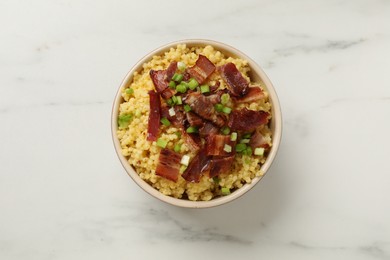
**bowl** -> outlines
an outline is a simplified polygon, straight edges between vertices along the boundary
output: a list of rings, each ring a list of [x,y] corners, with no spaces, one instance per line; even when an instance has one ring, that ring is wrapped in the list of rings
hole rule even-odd
[[[120,161],[127,173],[139,187],[154,197],[169,204],[181,207],[190,208],[208,208],[218,206],[232,201],[242,196],[250,190],[262,179],[269,169],[277,153],[281,139],[282,129],[282,121],[280,105],[274,87],[262,69],[249,57],[240,51],[226,44],[212,40],[198,39],[190,39],[173,42],[160,47],[151,52],[145,56],[139,61],[134,66],[128,73],[120,85],[114,100],[112,111],[111,126],[112,136],[116,152]],[[227,56],[237,57],[248,61],[249,66],[251,70],[249,74],[252,82],[263,82],[269,94],[269,99],[272,106],[272,118],[270,122],[270,126],[272,134],[273,143],[265,162],[261,167],[263,174],[261,177],[255,177],[251,182],[236,190],[229,195],[216,198],[209,201],[192,201],[183,199],[179,199],[165,195],[161,193],[150,185],[140,177],[128,162],[125,156],[122,155],[120,143],[116,133],[118,126],[117,121],[119,110],[119,106],[123,101],[121,94],[121,90],[128,87],[132,81],[134,72],[142,70],[142,65],[150,60],[155,55],[160,55],[179,44],[185,44],[189,47],[194,47],[210,45]]]

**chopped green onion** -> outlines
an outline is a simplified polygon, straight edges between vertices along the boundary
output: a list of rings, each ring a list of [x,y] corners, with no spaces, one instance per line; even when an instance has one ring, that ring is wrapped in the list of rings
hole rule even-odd
[[[184,172],[187,168],[187,166],[183,165],[181,165],[179,171],[180,174],[184,173]]]
[[[168,112],[171,117],[176,115],[176,113],[174,109],[174,107],[171,107],[168,111]]]
[[[177,63],[177,67],[180,71],[184,71],[186,68],[186,64],[183,62],[179,62]]]
[[[175,82],[171,80],[168,85],[171,89],[175,89],[176,85],[176,83]]]
[[[182,104],[182,100],[180,96],[175,97],[177,98],[176,104],[181,105]]]
[[[220,178],[216,176],[212,178],[214,183],[218,184],[220,182]]]
[[[259,156],[263,156],[264,152],[265,149],[263,148],[255,148],[254,154]]]
[[[126,88],[126,92],[125,90],[126,94],[127,94],[131,95],[132,93],[133,95],[134,91],[132,88],[128,88],[127,90]]]
[[[170,122],[166,117],[162,117],[164,118],[161,118],[160,122],[165,126],[170,126],[171,123]]]
[[[188,87],[192,90],[193,90],[197,87],[198,87],[199,84],[195,79],[191,78],[188,83]]]
[[[223,150],[228,153],[231,153],[232,151],[232,147],[230,145],[226,144],[225,143],[224,148]]]
[[[184,107],[185,112],[187,112],[191,111],[191,107],[187,104],[185,104]]]
[[[189,165],[190,157],[187,155],[183,155],[183,156],[180,163],[183,165],[188,166]]]
[[[167,145],[168,141],[165,140],[161,138],[160,137],[157,141],[157,146],[162,147],[160,148],[165,148]]]
[[[252,155],[252,148],[248,146],[242,153],[245,155],[249,155],[248,156]]]
[[[210,87],[207,85],[201,85],[200,87],[201,93],[206,93],[210,92]]]
[[[245,144],[250,142],[250,139],[242,139],[241,138],[240,143],[245,143]]]
[[[229,94],[225,93],[223,94],[222,94],[221,98],[221,102],[224,106],[225,105],[229,102],[230,96]]]
[[[222,112],[226,114],[230,114],[232,109],[228,107],[223,107]]]
[[[223,105],[218,103],[218,105],[217,103],[214,107],[217,112],[222,112],[222,111],[224,107]]]
[[[176,91],[181,93],[185,93],[187,90],[186,85],[185,85],[181,83],[180,84],[176,86]]]
[[[237,133],[235,132],[234,131],[231,135],[231,139],[229,140],[233,141],[236,141],[237,139]]]
[[[171,99],[167,99],[166,101],[168,105],[172,107],[173,105],[174,107],[174,103],[172,99],[170,98]]]
[[[171,98],[174,104],[177,104],[177,97],[176,96],[172,96]]]
[[[175,134],[178,138],[179,140],[181,137],[181,133],[182,132],[179,131],[175,132]]]
[[[249,139],[251,137],[251,133],[247,133],[243,135],[242,138],[245,139]]]
[[[128,126],[132,120],[133,119],[133,115],[131,114],[123,114],[118,117],[118,123],[119,129],[123,129],[128,127]]]
[[[198,131],[197,127],[193,126],[191,126],[187,128],[186,132],[189,133],[198,133]]]
[[[221,132],[225,135],[228,135],[230,132],[230,128],[226,126],[225,126],[221,128]]]
[[[176,144],[174,147],[174,151],[177,152],[177,153],[181,151],[181,144]]]
[[[172,80],[174,80],[176,82],[181,82],[183,78],[183,74],[175,73],[172,78]]]
[[[237,152],[241,152],[245,150],[247,147],[247,145],[245,144],[237,144],[235,148],[235,149]]]
[[[229,195],[231,193],[229,188],[224,187],[220,189],[222,190],[221,191],[222,195]]]

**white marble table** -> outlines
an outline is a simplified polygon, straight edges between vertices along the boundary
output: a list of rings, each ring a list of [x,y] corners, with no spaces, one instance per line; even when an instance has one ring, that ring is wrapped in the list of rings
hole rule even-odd
[[[306,259],[390,259],[390,1],[361,1],[213,1],[50,1],[46,0],[30,1],[1,0],[0,8],[0,259]],[[110,111],[116,90],[128,70],[146,53],[163,44],[184,38],[206,38],[224,42],[236,47],[252,57],[262,66],[276,87],[282,105],[284,120],[283,140],[278,157],[268,175],[246,196],[228,205],[206,210],[189,210],[166,205],[144,193],[126,174],[115,154],[110,135]]]

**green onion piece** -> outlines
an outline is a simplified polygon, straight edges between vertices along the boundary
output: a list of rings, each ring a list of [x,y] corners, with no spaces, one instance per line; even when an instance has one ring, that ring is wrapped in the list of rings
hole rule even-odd
[[[171,89],[175,89],[176,85],[176,83],[175,82],[171,80],[168,85]]]
[[[191,126],[187,128],[186,132],[189,133],[198,133],[198,131],[197,127],[193,126]]]
[[[244,151],[247,147],[247,145],[245,144],[237,144],[235,148],[236,152],[240,152]]]
[[[223,107],[222,112],[226,114],[230,114],[232,109],[228,107]]]
[[[169,107],[170,105],[171,107],[174,106],[174,103],[172,99],[170,98],[171,99],[167,99],[166,101]]]
[[[222,112],[222,111],[224,107],[223,105],[218,103],[218,105],[217,103],[214,107],[217,112]]]
[[[179,131],[175,132],[175,134],[178,138],[179,140],[181,137],[181,133],[182,132]]]
[[[127,88],[125,92],[127,92],[125,93],[130,95],[134,94],[134,90],[131,88],[128,88],[128,90]]]
[[[252,148],[248,146],[243,152],[244,155],[251,156],[252,154]]]
[[[230,128],[226,126],[225,126],[221,128],[221,132],[225,135],[228,135],[230,132]]]
[[[171,98],[173,102],[173,104],[177,104],[177,97],[176,96],[172,96]]]
[[[183,158],[182,156],[180,164],[187,166],[189,165],[190,157],[187,155],[183,155]]]
[[[210,92],[210,87],[207,85],[201,85],[200,87],[201,93],[206,93]]]
[[[221,191],[222,195],[229,195],[231,193],[229,188],[224,187],[220,189],[222,190]]]
[[[178,153],[181,151],[181,144],[176,144],[174,147],[174,151]]]
[[[237,139],[237,133],[235,132],[234,131],[231,135],[231,139],[229,140],[233,141],[236,141]]]
[[[191,111],[191,107],[187,104],[185,104],[184,107],[185,112],[187,112]]]
[[[185,93],[187,90],[186,86],[184,84],[180,84],[176,86],[176,91],[181,93]]]
[[[247,133],[243,135],[242,138],[245,139],[249,139],[251,137],[251,133]]]
[[[226,144],[225,143],[224,148],[223,150],[228,153],[231,153],[232,151],[232,147],[230,145]]]
[[[171,123],[170,122],[166,117],[162,117],[164,118],[161,118],[160,122],[165,126],[170,126]]]
[[[187,166],[183,165],[181,165],[179,171],[180,174],[184,173],[184,172],[187,168]]]
[[[172,78],[173,81],[177,82],[181,82],[183,78],[183,74],[175,73]]]
[[[179,62],[177,63],[177,67],[180,71],[184,71],[186,68],[186,64],[183,62]]]
[[[182,100],[180,96],[176,96],[177,100],[176,104],[181,105],[182,105]]]
[[[220,178],[216,176],[214,177],[213,178],[213,182],[217,184],[220,182]]]
[[[188,83],[188,87],[192,90],[194,90],[197,86],[198,88],[199,84],[195,79],[191,78]]]
[[[133,119],[133,115],[131,114],[123,114],[118,117],[118,123],[119,129],[123,129],[128,127],[128,126],[132,120]]]
[[[250,142],[250,139],[242,139],[241,138],[240,143],[245,143],[245,144]]]
[[[229,102],[230,96],[229,94],[225,93],[223,94],[222,94],[221,98],[221,102],[224,106],[225,105]]]
[[[263,156],[264,154],[264,150],[266,149],[262,148],[255,148],[254,154],[259,156]]]
[[[156,143],[158,144],[156,145],[162,148],[165,148],[167,145],[168,141],[165,140],[161,138],[159,138]]]

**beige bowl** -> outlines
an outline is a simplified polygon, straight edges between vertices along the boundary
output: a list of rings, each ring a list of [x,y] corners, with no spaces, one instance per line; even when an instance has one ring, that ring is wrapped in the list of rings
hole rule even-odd
[[[142,70],[142,65],[150,60],[155,55],[160,55],[179,44],[185,44],[189,47],[196,46],[203,46],[210,45],[228,56],[237,57],[248,61],[251,71],[249,75],[252,82],[263,82],[269,94],[270,101],[272,104],[272,118],[270,123],[273,139],[273,145],[264,164],[260,167],[264,174],[268,171],[276,155],[281,140],[282,126],[281,111],[277,95],[271,82],[261,68],[250,58],[235,48],[219,42],[209,40],[197,39],[189,39],[170,43],[159,48],[151,52],[144,57],[130,70],[121,84],[114,101],[112,112],[111,127],[113,140],[116,152],[123,166],[130,177],[145,191],[151,195],[167,203],[177,206],[191,208],[208,208],[224,204],[240,197],[251,189],[260,181],[261,177],[254,178],[250,184],[246,184],[229,195],[213,199],[209,201],[192,201],[179,199],[164,195],[144,181],[140,177],[130,165],[125,157],[121,154],[121,147],[118,138],[116,134],[117,130],[117,121],[119,110],[119,106],[123,101],[121,94],[121,90],[128,87],[132,81],[134,72]]]

